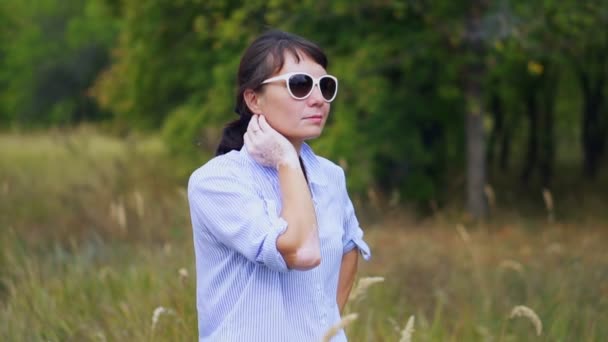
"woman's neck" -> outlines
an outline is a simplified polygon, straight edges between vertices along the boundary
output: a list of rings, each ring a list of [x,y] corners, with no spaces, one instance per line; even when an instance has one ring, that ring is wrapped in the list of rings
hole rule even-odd
[[[293,140],[289,139],[290,143],[294,146],[295,149],[298,154],[299,155],[300,155],[302,144],[303,146],[303,141],[301,140]]]

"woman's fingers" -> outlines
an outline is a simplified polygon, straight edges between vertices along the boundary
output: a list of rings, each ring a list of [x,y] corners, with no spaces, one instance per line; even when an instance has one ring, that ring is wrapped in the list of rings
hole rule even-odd
[[[243,136],[244,142],[248,152],[253,158],[257,162],[263,165],[277,168],[281,164],[285,164],[295,168],[299,167],[299,161],[297,153],[293,147],[285,137],[280,134],[268,123],[263,115],[253,115],[249,122],[247,130]]]
[[[264,115],[256,115],[256,119],[257,127],[259,128],[260,132],[265,132],[265,127],[262,126],[262,121],[266,122],[265,121]]]
[[[249,150],[250,149],[253,147],[253,143],[251,139],[250,134],[249,132],[246,132],[243,137],[244,137],[244,141],[246,148],[247,146]]]
[[[252,128],[253,122],[252,123],[253,119],[252,117],[248,123],[246,132],[252,132],[253,130],[253,126]]]
[[[258,120],[259,115],[253,115],[249,123],[248,130],[249,130],[254,134],[258,133],[261,130],[260,127]]]
[[[258,124],[262,132],[270,132],[273,130],[271,126],[268,123],[263,115],[260,115],[259,117]]]

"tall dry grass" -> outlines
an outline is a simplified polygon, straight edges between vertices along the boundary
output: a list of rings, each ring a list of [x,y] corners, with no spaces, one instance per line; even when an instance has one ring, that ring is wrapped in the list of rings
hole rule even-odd
[[[174,177],[174,164],[158,161],[164,154],[160,140],[148,138],[133,138],[123,141],[105,137],[86,130],[67,135],[62,133],[33,136],[0,135],[0,183],[4,189],[0,206],[0,225],[13,228],[30,241],[44,245],[49,241],[67,242],[71,239],[83,239],[96,238],[128,241],[155,240],[166,240],[172,234],[182,234],[188,221],[184,211],[186,181]]]
[[[135,139],[128,142],[106,138],[88,131],[68,135],[0,136],[0,323],[0,341],[196,341],[196,320],[194,291],[192,243],[183,180],[173,176],[174,165],[155,139]],[[518,218],[477,226],[467,225],[446,217],[419,222],[395,213],[370,220],[363,217],[367,241],[373,249],[373,260],[360,266],[360,277],[374,277],[359,284],[368,286],[365,290],[354,290],[344,316],[357,313],[357,319],[344,327],[351,341],[602,341],[608,339],[608,255],[605,251],[608,231],[602,221],[587,221],[582,224],[560,223],[558,210],[552,207],[556,220]],[[525,319],[523,307],[531,308],[538,321]]]

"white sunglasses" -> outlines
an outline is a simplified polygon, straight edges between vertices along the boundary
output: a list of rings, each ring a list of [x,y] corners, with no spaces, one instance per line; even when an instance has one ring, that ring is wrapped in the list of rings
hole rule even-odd
[[[302,100],[308,98],[312,93],[315,86],[318,86],[325,101],[328,102],[332,102],[336,97],[338,89],[338,82],[337,78],[331,75],[324,75],[317,78],[303,72],[291,72],[267,79],[261,83],[264,84],[277,81],[285,81],[289,93],[295,100]]]

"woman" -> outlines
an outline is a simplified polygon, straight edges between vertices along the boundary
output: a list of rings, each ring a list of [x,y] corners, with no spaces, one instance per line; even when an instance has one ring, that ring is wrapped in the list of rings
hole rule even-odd
[[[194,172],[189,181],[188,192],[194,235],[197,276],[197,303],[200,341],[319,341],[326,330],[338,321],[354,281],[359,252],[367,260],[370,254],[347,193],[343,169],[326,159],[316,156],[305,141],[320,136],[328,116],[330,105],[337,93],[338,80],[326,72],[327,57],[315,44],[293,34],[273,30],[265,33],[253,42],[242,57],[238,73],[238,90],[235,109],[240,118],[226,127],[216,157]],[[343,330],[334,340],[346,341]]]

